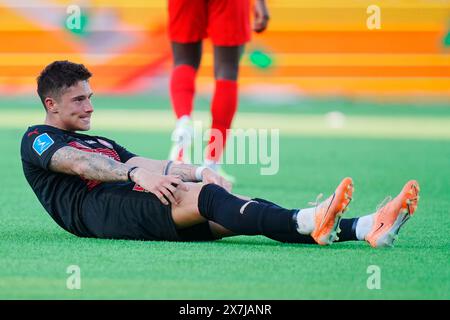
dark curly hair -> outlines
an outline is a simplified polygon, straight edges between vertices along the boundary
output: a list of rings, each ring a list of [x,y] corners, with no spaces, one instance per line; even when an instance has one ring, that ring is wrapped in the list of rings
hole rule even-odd
[[[64,61],[55,61],[45,67],[44,69],[37,78],[37,92],[45,108],[45,99],[48,97],[59,98],[64,90],[76,84],[77,82],[87,80],[92,76],[91,72],[82,64],[74,63],[66,60]]]

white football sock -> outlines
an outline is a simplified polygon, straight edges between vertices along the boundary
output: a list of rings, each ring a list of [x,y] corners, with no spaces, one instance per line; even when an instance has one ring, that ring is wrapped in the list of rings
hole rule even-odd
[[[207,167],[216,172],[220,169],[220,164],[214,161],[209,159],[205,159],[203,165]]]
[[[373,225],[373,222],[374,214],[369,214],[371,215],[366,215],[359,218],[356,225],[356,236],[358,240],[365,240],[365,236],[369,233]]]
[[[312,208],[300,209],[297,215],[297,224],[298,226],[297,231],[301,234],[306,234],[306,235],[310,234],[314,231],[315,225],[315,213],[316,209],[317,208],[313,207]]]
[[[176,126],[177,128],[185,125],[190,125],[191,119],[191,117],[187,115],[185,115],[181,117],[176,121]]]
[[[185,115],[178,119],[176,122],[175,128],[172,134],[171,141],[176,142],[186,146],[190,145],[193,138],[193,131],[191,123],[191,119],[189,116]]]

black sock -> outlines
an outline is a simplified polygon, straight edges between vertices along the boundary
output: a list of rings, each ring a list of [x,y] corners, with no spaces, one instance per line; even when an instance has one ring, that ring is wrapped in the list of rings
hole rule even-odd
[[[213,184],[208,184],[203,186],[199,194],[198,205],[199,211],[202,216],[219,224],[235,233],[242,235],[263,235],[267,236],[275,234],[293,234],[297,233],[296,228],[295,215],[298,210],[290,210],[270,204],[258,202],[254,200],[247,201],[239,198],[229,193],[220,186]]]
[[[352,241],[358,240],[356,236],[356,225],[359,218],[352,218],[348,219],[341,219],[339,226],[341,230],[341,231],[338,235],[339,240],[335,241],[337,242]]]
[[[265,199],[259,198],[252,198],[252,200],[262,203],[263,203],[274,206],[281,208],[280,206],[272,202]]]
[[[339,226],[341,231],[338,235],[338,240],[334,241],[337,242],[354,241],[358,241],[358,238],[356,236],[356,224],[359,218],[353,218],[349,219],[341,219]],[[270,238],[281,242],[292,243],[316,244],[315,240],[309,235],[304,235],[297,232],[289,234],[285,234],[273,233],[265,235]]]
[[[287,243],[293,243],[312,244],[316,244],[315,240],[309,235],[299,234],[301,233],[295,232],[293,233],[270,233],[266,234],[266,236],[274,240]],[[258,198],[253,198],[252,200],[274,206],[279,207],[278,205],[270,201],[264,199]],[[296,217],[294,217],[294,220],[296,220]]]
[[[338,235],[339,239],[334,242],[357,241],[356,232],[356,225],[359,218],[351,218],[349,219],[341,219],[339,226],[341,231]],[[305,235],[297,233],[290,234],[274,234],[266,235],[270,238],[278,241],[290,243],[294,243],[315,244],[315,240],[309,235]],[[272,205],[277,206],[276,204],[264,199],[258,198],[254,198],[253,200],[264,203]]]

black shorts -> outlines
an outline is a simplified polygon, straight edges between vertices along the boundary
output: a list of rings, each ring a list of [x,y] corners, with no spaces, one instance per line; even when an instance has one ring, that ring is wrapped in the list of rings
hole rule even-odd
[[[134,183],[103,183],[89,192],[83,203],[83,207],[80,218],[80,222],[85,230],[80,236],[89,237],[113,239],[152,240],[183,241],[204,241],[215,239],[210,230],[208,222],[202,223],[185,229],[177,230],[171,214],[171,206],[162,204],[155,194],[133,190]]]

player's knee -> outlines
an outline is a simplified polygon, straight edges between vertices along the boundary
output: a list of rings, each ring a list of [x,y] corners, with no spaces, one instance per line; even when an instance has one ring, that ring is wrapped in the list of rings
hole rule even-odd
[[[195,69],[196,70],[198,70],[199,66],[199,62],[191,60],[184,58],[174,59],[174,67],[178,67],[182,65],[187,65]]]
[[[184,183],[187,185],[188,189],[187,191],[181,190],[177,190],[174,195],[175,197],[178,201],[178,207],[183,207],[190,208],[197,204],[199,194],[203,185],[203,183],[196,183],[186,182],[188,183]]]
[[[173,220],[177,228],[182,228],[198,223],[205,221],[204,217],[200,215],[198,207],[198,202],[199,194],[203,185],[204,184],[198,183],[187,183],[189,190],[187,191],[178,191],[175,193],[175,197],[178,201],[178,205],[172,205],[172,209],[171,212]]]
[[[219,64],[215,69],[215,76],[216,80],[229,80],[236,81],[238,77],[239,67],[237,64]]]
[[[197,70],[199,66],[201,60],[202,50],[202,46],[201,42],[185,44],[172,42],[173,59],[175,67],[181,65],[187,65],[191,66]]]

